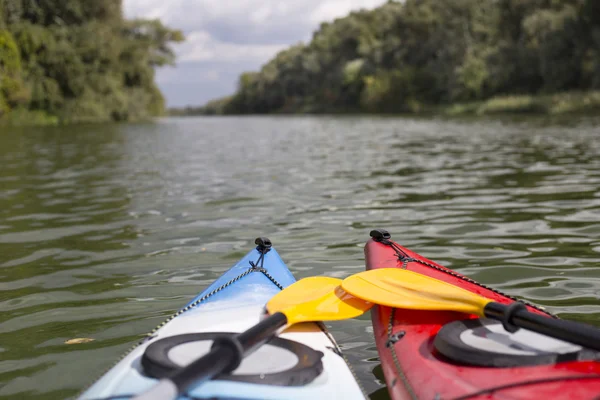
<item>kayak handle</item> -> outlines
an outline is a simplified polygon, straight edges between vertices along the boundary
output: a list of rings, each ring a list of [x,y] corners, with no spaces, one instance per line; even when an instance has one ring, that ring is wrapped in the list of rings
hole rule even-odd
[[[391,235],[387,230],[383,229],[376,229],[371,231],[370,230],[370,235],[376,242],[380,242],[384,240],[389,240],[391,237]]]
[[[269,238],[263,237],[259,237],[255,239],[255,244],[257,245],[257,249],[261,252],[267,252],[271,249],[272,245],[272,243]]]
[[[530,312],[524,306],[510,309],[511,305],[508,306],[497,302],[490,302],[484,308],[484,316],[502,321],[526,329],[592,349],[600,351],[600,330],[596,327],[572,321],[553,318]],[[509,319],[505,318],[509,312]]]

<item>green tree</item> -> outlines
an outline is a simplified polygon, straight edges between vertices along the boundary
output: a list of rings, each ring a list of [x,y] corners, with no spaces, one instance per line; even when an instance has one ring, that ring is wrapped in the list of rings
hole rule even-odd
[[[92,1],[74,0],[0,0],[0,13],[2,21],[0,32],[0,66],[1,82],[0,109],[7,115],[11,109],[23,108],[55,115],[65,122],[123,120],[146,118],[164,113],[164,100],[154,81],[154,68],[173,64],[176,58],[170,44],[184,40],[181,32],[169,29],[156,20],[123,20],[121,0],[96,0]]]
[[[498,95],[553,93],[569,90],[582,90],[600,87],[600,6],[597,0],[406,0],[402,2],[391,1],[375,9],[358,11],[320,26],[314,33],[310,43],[296,45],[279,53],[259,71],[242,75],[237,93],[228,100],[223,100],[221,110],[232,113],[264,113],[269,112],[362,110],[374,112],[419,111],[427,106],[486,99]]]

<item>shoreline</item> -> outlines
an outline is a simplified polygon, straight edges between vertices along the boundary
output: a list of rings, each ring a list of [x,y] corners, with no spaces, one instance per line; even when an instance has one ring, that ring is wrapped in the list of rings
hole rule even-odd
[[[309,105],[296,109],[281,110],[269,113],[255,114],[225,113],[211,106],[195,107],[179,108],[169,110],[168,116],[215,116],[238,115],[308,115],[331,114],[346,115],[350,114],[363,115],[390,115],[448,117],[473,117],[499,115],[544,116],[575,115],[597,115],[600,111],[600,91],[571,91],[552,94],[530,95],[514,95],[496,96],[486,100],[464,103],[456,103],[445,105],[431,105],[419,104],[414,107],[413,111],[389,112],[376,112],[359,109],[310,109]]]
[[[165,117],[217,116],[284,115],[374,115],[425,117],[473,117],[506,116],[536,117],[543,116],[600,116],[600,91],[572,91],[553,94],[535,95],[518,95],[496,96],[486,100],[466,103],[457,103],[445,105],[418,105],[413,111],[391,112],[375,112],[358,109],[310,109],[306,106],[296,110],[280,110],[276,112],[260,114],[240,114],[217,112],[213,108],[199,107],[188,107],[189,113],[184,109],[170,109]],[[66,126],[74,124],[60,121],[55,117],[39,111],[28,111],[22,110],[14,115],[10,114],[0,119],[0,127],[31,126]],[[110,120],[85,121],[90,123],[115,123]]]

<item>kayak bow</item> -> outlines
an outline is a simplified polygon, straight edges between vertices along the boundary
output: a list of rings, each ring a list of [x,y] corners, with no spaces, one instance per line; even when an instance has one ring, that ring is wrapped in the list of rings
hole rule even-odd
[[[147,391],[163,379],[173,376],[186,365],[208,353],[213,342],[229,335],[234,336],[255,326],[263,319],[266,304],[271,299],[289,300],[289,296],[275,296],[296,281],[267,238],[257,238],[256,247],[187,305],[155,330],[138,346],[80,396],[82,400],[97,399],[128,399]],[[242,361],[237,369],[196,386],[192,385],[180,399],[212,398],[243,399],[313,399],[325,397],[333,399],[365,399],[364,394],[335,341],[322,324],[312,322],[295,325],[256,349]],[[275,312],[284,309],[286,304],[280,300],[268,311]],[[300,317],[289,311],[287,317],[297,318],[290,323],[303,321]],[[338,315],[348,317],[353,311],[346,311]],[[216,357],[214,362],[219,363],[222,358]]]
[[[372,320],[375,338],[389,392],[393,399],[535,399],[539,398],[558,399],[595,399],[600,391],[600,370],[599,353],[591,349],[513,326],[509,317],[506,321],[478,317],[480,307],[492,299],[495,308],[505,310],[505,305],[516,304],[520,306],[512,311],[515,316],[524,309],[531,315],[566,323],[533,304],[522,302],[429,260],[391,240],[389,233],[383,230],[373,230],[365,248],[366,270],[394,268],[413,272],[397,274],[408,279],[415,273],[446,283],[441,285],[423,278],[419,285],[430,281],[440,293],[431,288],[431,296],[425,300],[415,294],[413,301],[424,302],[429,309],[419,308],[407,303],[403,309],[377,305],[372,308]],[[465,295],[466,299],[477,302],[480,296],[488,299],[476,306],[465,304],[463,309],[448,307],[449,300],[443,296],[455,293],[446,284],[467,291],[477,296]],[[414,282],[402,286],[408,296],[415,289]],[[392,299],[377,299],[374,293],[370,301],[393,303]],[[412,301],[400,297],[397,304]]]

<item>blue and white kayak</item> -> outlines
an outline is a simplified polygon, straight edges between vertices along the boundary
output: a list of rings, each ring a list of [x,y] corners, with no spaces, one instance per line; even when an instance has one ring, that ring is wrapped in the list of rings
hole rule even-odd
[[[278,292],[296,280],[267,238],[257,238],[256,247],[189,303],[148,335],[144,340],[80,396],[80,400],[118,400],[127,399],[147,390],[175,370],[190,363],[208,352],[214,338],[219,335],[239,333],[258,323],[264,315],[266,303]],[[337,344],[322,323],[305,323],[292,326],[246,357],[238,368],[230,374],[223,375],[195,387],[179,399],[259,399],[263,400],[302,399],[365,399],[365,395]]]

